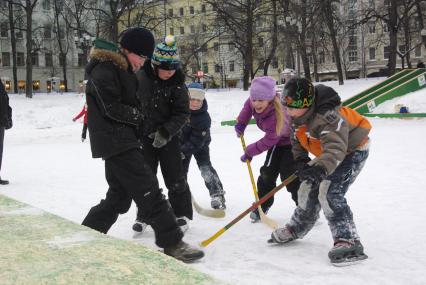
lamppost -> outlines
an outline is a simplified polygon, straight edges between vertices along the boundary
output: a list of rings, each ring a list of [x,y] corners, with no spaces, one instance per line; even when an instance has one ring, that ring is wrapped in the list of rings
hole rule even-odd
[[[76,36],[75,35],[74,40],[76,47],[81,49],[83,53],[84,56],[83,61],[82,63],[85,64],[87,63],[87,57],[88,51],[92,44],[92,42],[95,38],[86,33],[83,33],[79,35],[81,36]]]

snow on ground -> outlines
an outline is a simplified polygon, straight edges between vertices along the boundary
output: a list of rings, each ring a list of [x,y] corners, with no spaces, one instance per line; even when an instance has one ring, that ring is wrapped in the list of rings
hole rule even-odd
[[[425,284],[426,244],[426,229],[424,225],[426,198],[426,166],[423,159],[426,155],[424,144],[426,137],[426,120],[370,119],[373,125],[370,157],[363,171],[347,195],[363,243],[369,259],[362,264],[338,269],[329,264],[327,253],[332,244],[329,228],[323,216],[310,233],[303,239],[284,246],[270,246],[266,242],[272,231],[263,224],[251,224],[248,218],[244,218],[206,248],[206,258],[191,266],[233,284]],[[81,124],[70,120],[82,109],[84,98],[77,94],[37,95],[31,101],[20,95],[11,95],[10,100],[14,113],[14,128],[6,132],[2,177],[11,181],[10,186],[1,186],[0,193],[43,209],[81,224],[90,207],[104,197],[107,187],[104,177],[102,160],[91,158],[89,142],[80,143]],[[213,121],[211,152],[212,161],[224,184],[228,208],[226,217],[222,219],[205,218],[196,214],[190,228],[185,237],[188,242],[195,244],[209,237],[250,206],[253,201],[253,195],[246,166],[238,160],[242,152],[240,142],[235,136],[232,127],[220,127],[220,121],[234,119],[237,115],[249,93],[238,90],[218,91],[210,90],[207,96]],[[295,208],[289,194],[284,190],[276,194],[276,201],[270,212],[270,216],[284,226]],[[190,168],[189,184],[199,204],[209,207],[210,198],[195,163]],[[128,213],[120,217],[108,234],[122,239],[133,240],[131,227],[135,217],[134,206]],[[345,86],[338,86],[336,82],[324,83],[335,88],[344,99],[376,83],[376,79],[346,81]],[[136,242],[155,248],[153,230],[149,230]],[[249,126],[246,132],[246,140],[249,144],[262,135],[254,126]],[[416,106],[423,106],[419,111],[425,112],[426,96],[419,96],[409,100]],[[256,176],[264,159],[264,155],[253,159],[253,168]],[[394,103],[390,103],[389,109],[393,110]]]

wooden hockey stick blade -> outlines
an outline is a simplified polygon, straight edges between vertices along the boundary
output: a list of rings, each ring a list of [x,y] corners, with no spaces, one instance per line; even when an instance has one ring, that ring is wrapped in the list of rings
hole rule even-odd
[[[199,243],[201,247],[206,247],[220,236],[226,231],[243,218],[248,214],[259,206],[281,189],[293,181],[297,176],[293,174],[287,178],[279,185],[274,188],[257,202],[253,203],[252,205],[239,215],[209,238]]]
[[[203,208],[197,203],[192,195],[191,196],[193,206],[198,214],[209,217],[217,218],[221,218],[225,217],[225,211],[220,209],[207,209]]]
[[[258,209],[261,221],[267,225],[274,230],[278,228],[278,225],[276,221],[270,218],[265,214],[260,206],[259,205]]]

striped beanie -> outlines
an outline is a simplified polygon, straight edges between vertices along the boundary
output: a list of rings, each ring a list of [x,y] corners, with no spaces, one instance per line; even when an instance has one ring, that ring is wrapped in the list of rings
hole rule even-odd
[[[174,35],[168,35],[162,43],[158,44],[155,48],[151,61],[152,61],[153,65],[159,68],[169,70],[174,70],[179,69],[181,65],[177,52],[176,41]]]

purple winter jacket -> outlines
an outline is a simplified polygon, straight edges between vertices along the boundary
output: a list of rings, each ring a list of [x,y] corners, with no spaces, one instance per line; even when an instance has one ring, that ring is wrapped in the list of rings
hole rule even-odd
[[[271,104],[260,114],[255,111],[253,107],[250,99],[247,99],[237,119],[237,123],[242,130],[244,131],[252,116],[255,118],[257,126],[265,133],[264,137],[254,143],[247,146],[246,153],[248,156],[252,157],[270,149],[275,145],[282,146],[291,144],[290,137],[291,132],[290,123],[290,118],[284,107],[283,109],[284,119],[285,120],[281,134],[277,137],[276,130],[276,119],[274,106]]]

